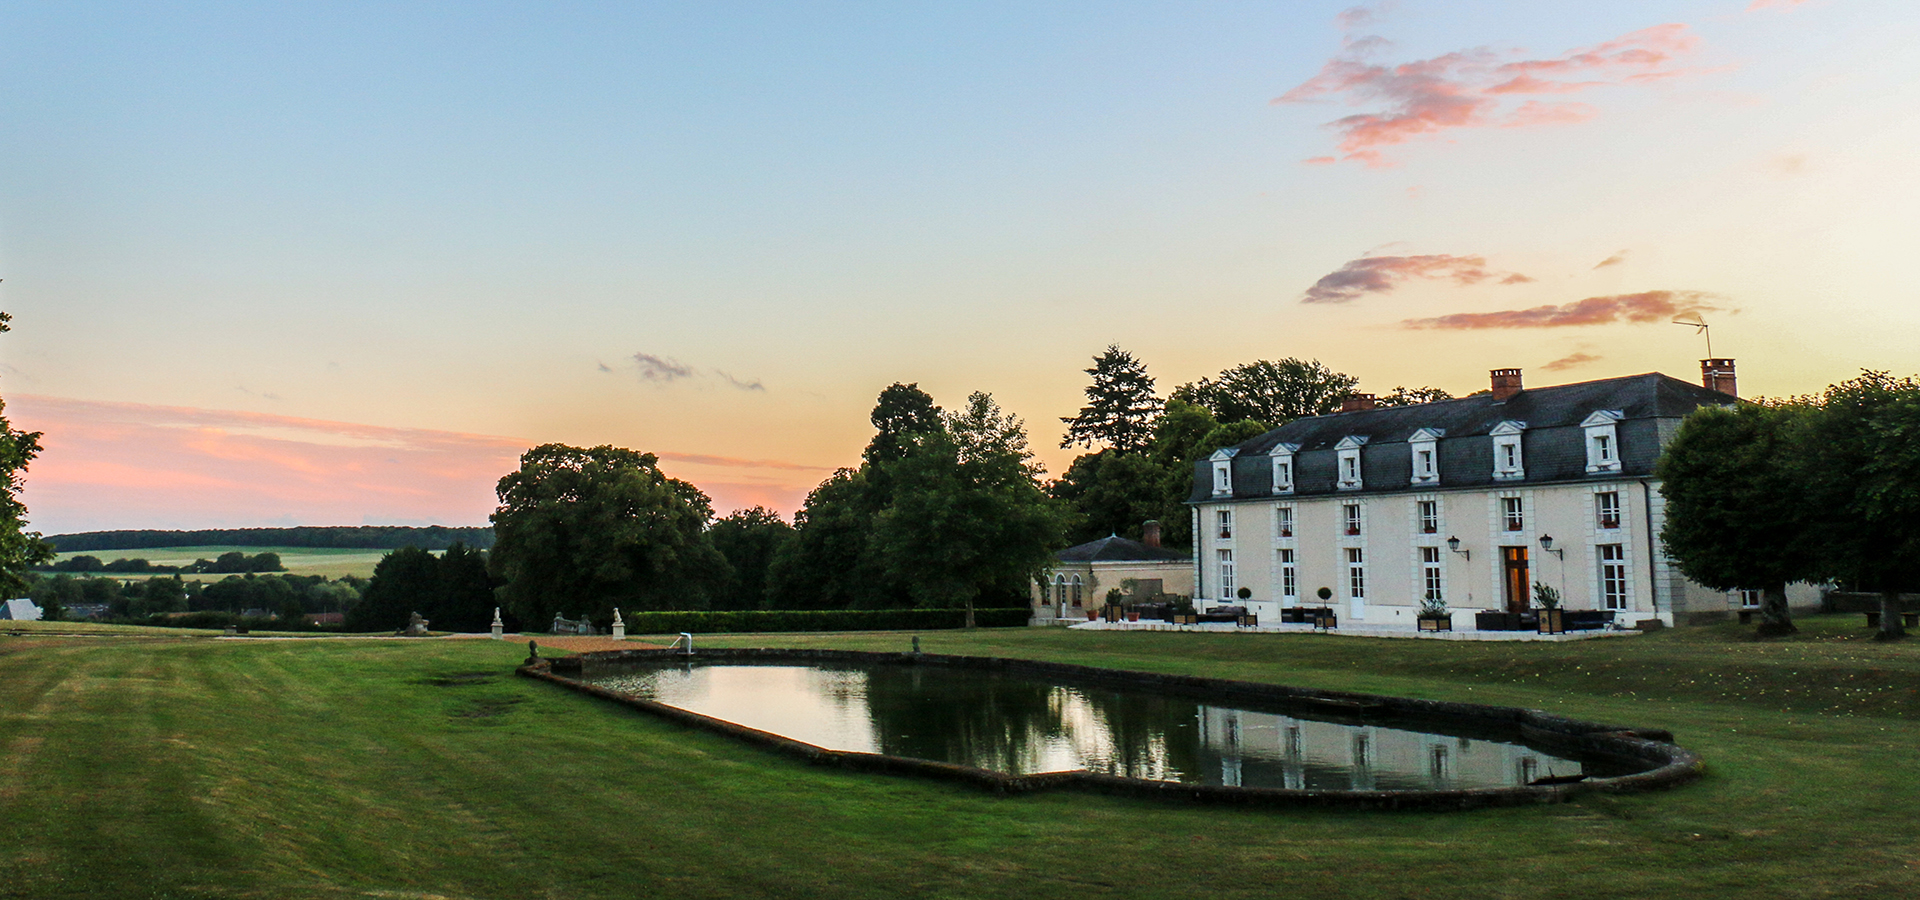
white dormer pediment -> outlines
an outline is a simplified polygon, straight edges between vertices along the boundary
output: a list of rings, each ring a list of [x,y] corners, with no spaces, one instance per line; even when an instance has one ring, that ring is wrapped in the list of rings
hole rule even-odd
[[[1217,497],[1229,497],[1233,494],[1232,471],[1232,460],[1237,453],[1237,449],[1229,447],[1218,450],[1209,457],[1213,474],[1213,483],[1212,496]]]
[[[1620,410],[1596,410],[1581,423],[1586,437],[1587,472],[1591,474],[1618,473],[1622,471],[1618,446],[1617,425],[1624,417]]]
[[[1337,461],[1337,475],[1336,488],[1343,490],[1357,490],[1363,487],[1362,468],[1360,460],[1361,450],[1368,442],[1368,436],[1348,435],[1340,440],[1335,446]]]
[[[1292,443],[1281,443],[1275,445],[1269,452],[1272,471],[1272,494],[1288,494],[1294,490],[1294,481],[1293,458],[1301,445]]]
[[[1503,420],[1492,429],[1490,433],[1495,436],[1505,436],[1518,435],[1524,432],[1528,427],[1526,422],[1515,420]]]
[[[1491,430],[1494,456],[1493,476],[1495,480],[1522,480],[1525,476],[1522,436],[1527,427],[1525,422],[1514,420],[1504,420]]]
[[[1411,472],[1410,483],[1418,485],[1438,483],[1439,479],[1439,456],[1437,452],[1437,441],[1445,435],[1445,429],[1427,427],[1419,429],[1408,438],[1410,453]]]

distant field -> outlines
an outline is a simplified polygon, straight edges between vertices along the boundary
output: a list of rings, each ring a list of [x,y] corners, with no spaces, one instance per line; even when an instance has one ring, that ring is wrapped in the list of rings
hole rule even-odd
[[[237,551],[253,556],[263,552],[277,552],[289,574],[314,575],[337,578],[347,575],[370,577],[379,561],[390,551],[381,549],[215,546],[193,546],[189,547],[148,548],[130,550],[86,551],[57,554],[61,560],[81,555],[90,555],[107,562],[122,558],[143,558],[156,565],[187,565],[198,559],[213,559],[224,553]],[[228,576],[222,574],[184,575],[187,580],[217,581]],[[105,573],[124,578],[143,578],[152,576]]]

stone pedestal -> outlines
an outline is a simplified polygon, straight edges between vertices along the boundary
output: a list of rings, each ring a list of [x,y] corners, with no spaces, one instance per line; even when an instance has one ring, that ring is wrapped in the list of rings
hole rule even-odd
[[[496,607],[494,611],[494,615],[490,627],[490,634],[492,639],[498,640],[503,638],[504,628],[504,624],[500,614],[500,610]]]
[[[621,616],[620,611],[616,608],[614,613],[611,639],[617,641],[624,640],[626,636],[626,626]]]

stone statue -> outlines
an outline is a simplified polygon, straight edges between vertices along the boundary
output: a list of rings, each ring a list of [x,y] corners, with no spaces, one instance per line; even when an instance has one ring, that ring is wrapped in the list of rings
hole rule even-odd
[[[538,654],[537,640],[528,640],[529,656],[523,663],[523,666],[529,666],[541,664],[545,661]]]
[[[416,611],[410,614],[410,619],[404,631],[405,636],[423,636],[427,634],[429,622]]]

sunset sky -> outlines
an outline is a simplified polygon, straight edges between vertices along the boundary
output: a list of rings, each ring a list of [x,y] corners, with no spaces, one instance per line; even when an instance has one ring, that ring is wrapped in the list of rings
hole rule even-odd
[[[705,488],[721,512],[762,503],[786,512],[835,467],[857,464],[875,395],[892,381],[916,382],[949,408],[981,389],[1024,418],[1049,470],[1064,469],[1059,419],[1078,410],[1091,357],[1115,343],[1144,359],[1164,390],[1254,358],[1314,357],[1381,393],[1399,385],[1479,390],[1492,367],[1521,367],[1535,386],[1655,371],[1696,379],[1704,338],[1670,320],[1704,315],[1716,355],[1737,358],[1743,395],[1810,392],[1868,369],[1920,371],[1920,171],[1920,7],[1909,0],[1702,0],[1698,2],[994,3],[0,3],[0,307],[16,317],[0,344],[0,391],[15,426],[46,432],[24,494],[39,531],[299,524],[484,524],[495,483],[535,443],[612,444],[658,453],[667,472]]]

